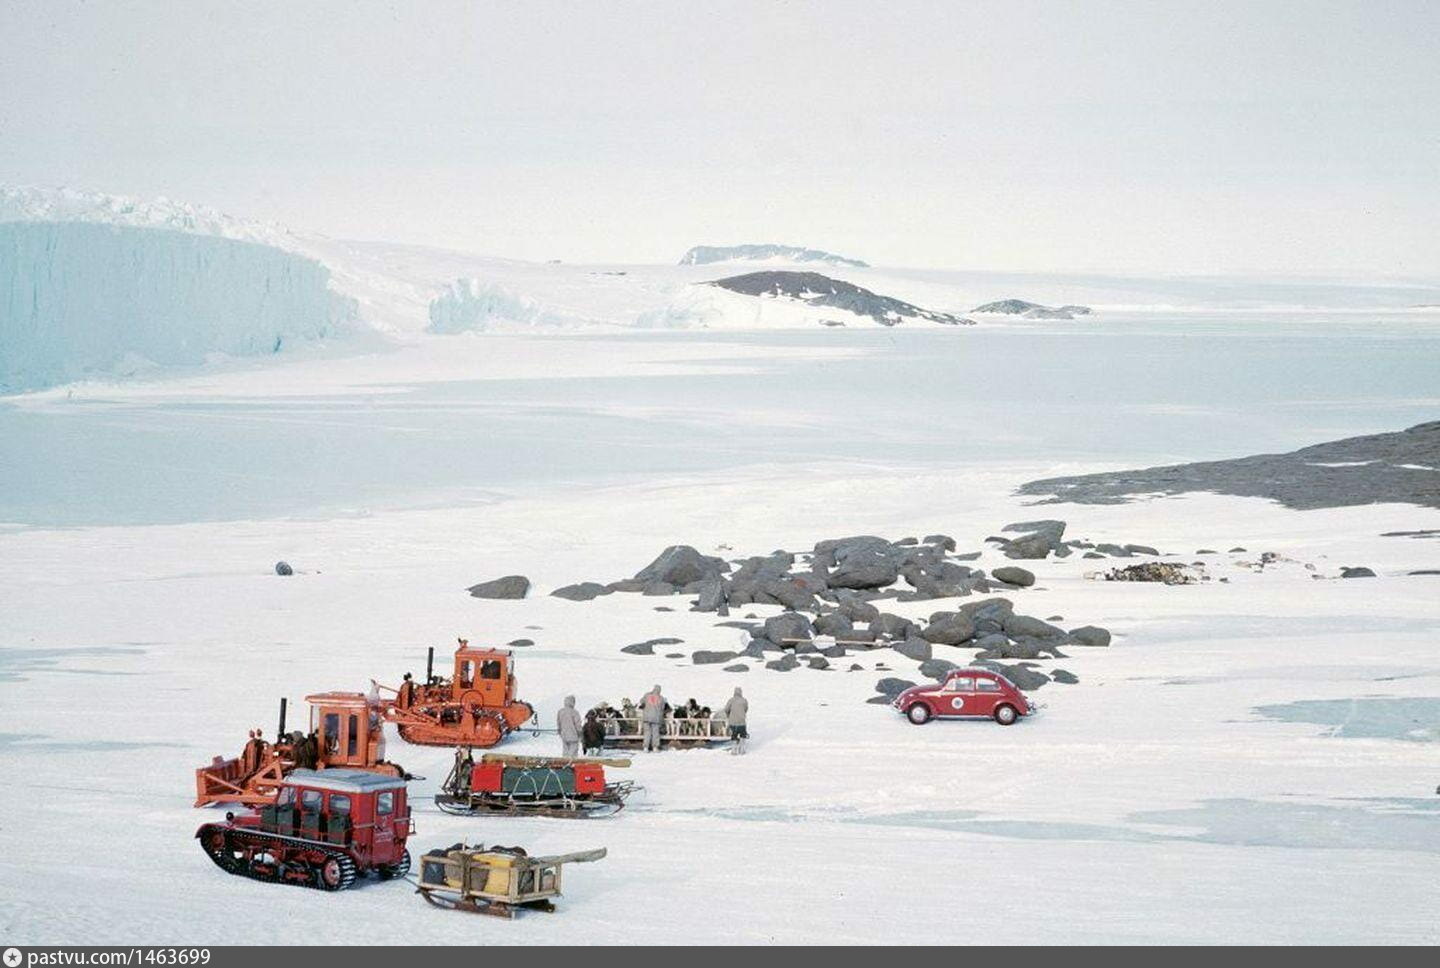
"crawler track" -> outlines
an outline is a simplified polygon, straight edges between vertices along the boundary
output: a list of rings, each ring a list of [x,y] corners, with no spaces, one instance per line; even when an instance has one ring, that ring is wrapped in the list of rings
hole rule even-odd
[[[197,834],[202,848],[217,866],[227,873],[269,883],[286,883],[328,891],[339,891],[349,888],[360,875],[355,861],[344,850],[317,841],[257,831],[244,831],[215,824],[207,824]],[[404,868],[408,870],[408,853]]]

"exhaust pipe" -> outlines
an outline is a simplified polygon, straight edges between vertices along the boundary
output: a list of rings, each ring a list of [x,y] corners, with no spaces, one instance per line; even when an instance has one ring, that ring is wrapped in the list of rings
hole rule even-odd
[[[287,699],[283,696],[280,701],[280,706],[277,736],[277,742],[283,742],[286,734],[286,723]]]
[[[426,677],[425,683],[428,685],[433,681],[433,670],[434,646],[428,648],[427,658]]]

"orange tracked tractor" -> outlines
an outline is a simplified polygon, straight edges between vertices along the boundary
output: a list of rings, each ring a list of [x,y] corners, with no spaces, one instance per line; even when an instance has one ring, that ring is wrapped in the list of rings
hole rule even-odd
[[[385,718],[395,723],[401,737],[411,743],[434,746],[490,748],[534,717],[534,709],[527,703],[515,698],[516,683],[513,673],[513,652],[470,647],[467,640],[460,639],[454,658],[453,676],[447,679],[433,675],[433,647],[428,653],[426,680],[418,685],[407,676],[398,690],[388,690],[396,696],[383,704]]]
[[[410,777],[401,767],[384,759],[383,700],[360,693],[328,692],[305,697],[311,708],[310,733],[286,732],[286,700],[282,698],[276,742],[266,742],[260,729],[252,730],[240,757],[226,759],[217,755],[209,765],[196,770],[196,807],[225,803],[263,806],[275,803],[286,777],[297,768],[315,769],[348,768],[403,778]]]

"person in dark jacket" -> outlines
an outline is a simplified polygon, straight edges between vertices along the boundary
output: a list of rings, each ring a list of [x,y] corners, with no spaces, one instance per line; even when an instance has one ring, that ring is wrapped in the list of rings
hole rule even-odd
[[[592,709],[586,715],[582,731],[582,742],[584,755],[600,754],[603,748],[604,738],[604,728],[597,715],[596,711]]]

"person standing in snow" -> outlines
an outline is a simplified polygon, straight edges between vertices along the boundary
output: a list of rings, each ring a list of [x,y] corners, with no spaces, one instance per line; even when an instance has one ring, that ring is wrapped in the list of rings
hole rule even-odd
[[[646,751],[660,751],[661,729],[668,704],[661,693],[661,688],[657,683],[652,690],[644,695],[641,700],[642,748]]]
[[[740,687],[736,687],[733,695],[727,702],[722,711],[729,729],[730,737],[734,744],[731,751],[733,755],[743,755],[745,751],[745,742],[748,738],[747,723],[748,701],[743,695]]]
[[[575,706],[576,698],[572,695],[566,697],[563,706],[557,715],[557,727],[562,743],[562,755],[570,758],[578,755],[582,729],[582,720]]]

